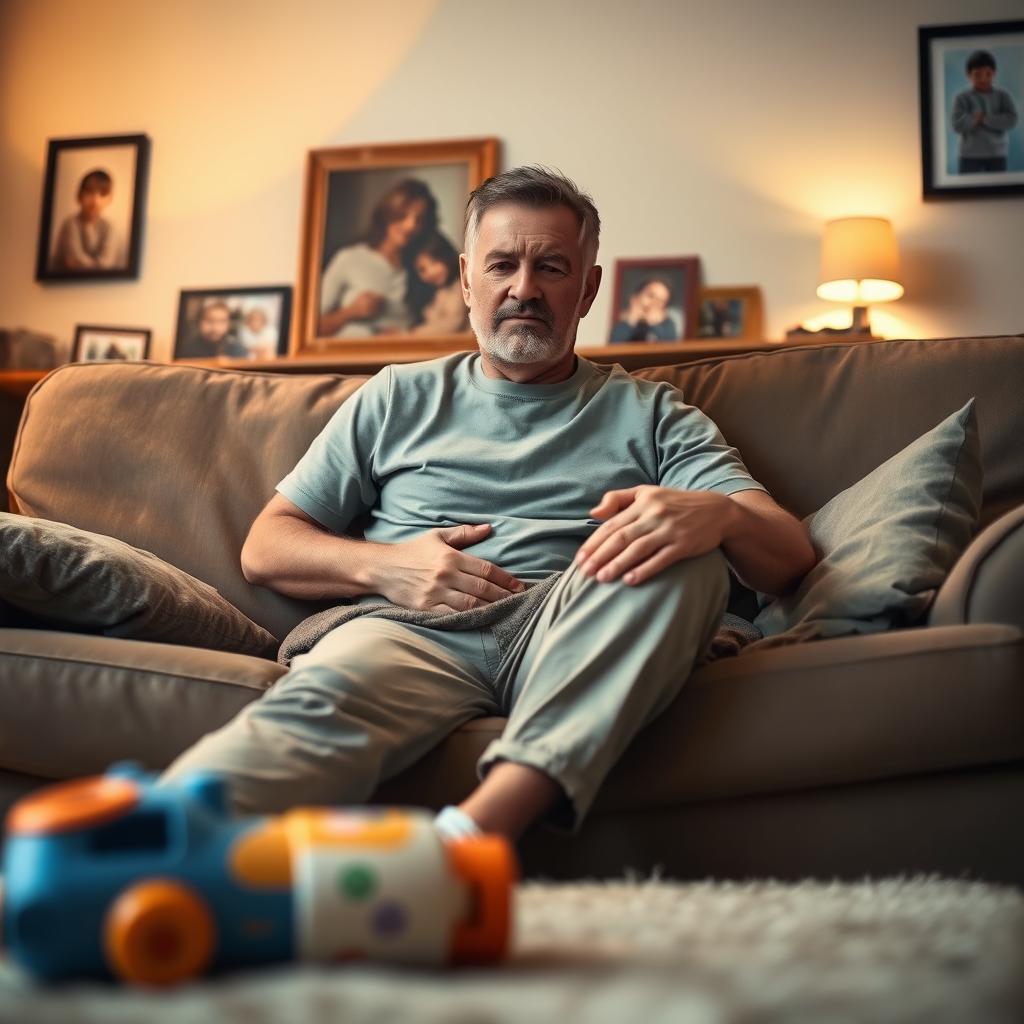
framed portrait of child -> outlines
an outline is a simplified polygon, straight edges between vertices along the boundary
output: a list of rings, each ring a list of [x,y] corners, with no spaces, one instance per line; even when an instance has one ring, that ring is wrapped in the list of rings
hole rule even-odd
[[[614,291],[609,339],[610,344],[637,343],[669,343],[695,337],[697,333],[698,302],[701,282],[700,259],[696,256],[681,256],[644,259],[616,259],[614,269]]]
[[[475,346],[459,281],[458,257],[463,247],[463,219],[469,193],[497,171],[497,139],[477,139],[373,145],[314,150],[308,154],[292,355],[329,351],[399,358],[422,358]]]
[[[925,200],[993,196],[1024,195],[1024,20],[1013,21],[929,26],[918,28],[923,194]]]
[[[49,139],[35,276],[38,281],[61,281],[99,279],[133,279],[138,277],[150,147],[148,136],[139,135]]]

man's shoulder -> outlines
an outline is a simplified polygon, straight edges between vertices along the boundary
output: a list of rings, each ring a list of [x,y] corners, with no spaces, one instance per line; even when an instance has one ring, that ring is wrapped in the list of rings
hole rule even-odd
[[[601,386],[619,397],[627,395],[634,396],[638,401],[653,402],[668,391],[678,390],[670,381],[654,380],[638,376],[628,371],[620,363],[600,364],[586,360],[593,368],[597,377],[601,378]]]
[[[475,353],[471,351],[461,351],[432,359],[410,363],[393,363],[389,368],[395,387],[410,386],[430,386],[452,380],[461,372],[466,370],[470,360]]]

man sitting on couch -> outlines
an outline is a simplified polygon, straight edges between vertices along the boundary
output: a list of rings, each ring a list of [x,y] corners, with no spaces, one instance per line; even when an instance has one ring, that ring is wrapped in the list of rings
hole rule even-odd
[[[330,627],[291,647],[290,669],[264,696],[176,759],[167,776],[202,768],[224,773],[236,809],[267,814],[300,803],[360,803],[470,718],[507,715],[505,733],[487,747],[476,766],[481,784],[459,805],[444,808],[436,821],[446,835],[495,830],[514,840],[536,819],[576,832],[607,773],[637,732],[669,706],[718,629],[728,594],[727,562],[750,588],[772,594],[786,593],[813,565],[816,557],[803,526],[769,497],[711,421],[666,383],[649,382],[575,356],[576,329],[597,295],[599,218],[592,200],[561,175],[525,166],[489,179],[471,195],[466,212],[466,252],[459,256],[462,288],[480,351],[386,368],[346,400],[255,520],[241,554],[246,579],[299,599],[345,599]],[[344,535],[359,520],[366,524],[361,538]]]

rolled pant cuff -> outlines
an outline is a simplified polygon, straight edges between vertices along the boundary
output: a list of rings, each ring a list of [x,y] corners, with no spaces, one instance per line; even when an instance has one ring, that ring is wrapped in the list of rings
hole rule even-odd
[[[498,739],[490,743],[477,761],[477,777],[481,782],[496,762],[504,760],[526,765],[542,771],[562,787],[565,795],[539,820],[557,831],[574,833],[578,831],[593,799],[593,795],[584,787],[562,753],[536,744],[527,745],[517,742]]]

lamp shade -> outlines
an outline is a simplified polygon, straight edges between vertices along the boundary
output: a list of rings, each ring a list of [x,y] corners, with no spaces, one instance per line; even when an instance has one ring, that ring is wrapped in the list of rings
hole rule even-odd
[[[904,292],[900,279],[898,246],[891,223],[886,218],[868,217],[849,217],[828,221],[825,226],[821,254],[821,272],[817,295],[825,300],[861,304],[898,299]]]

